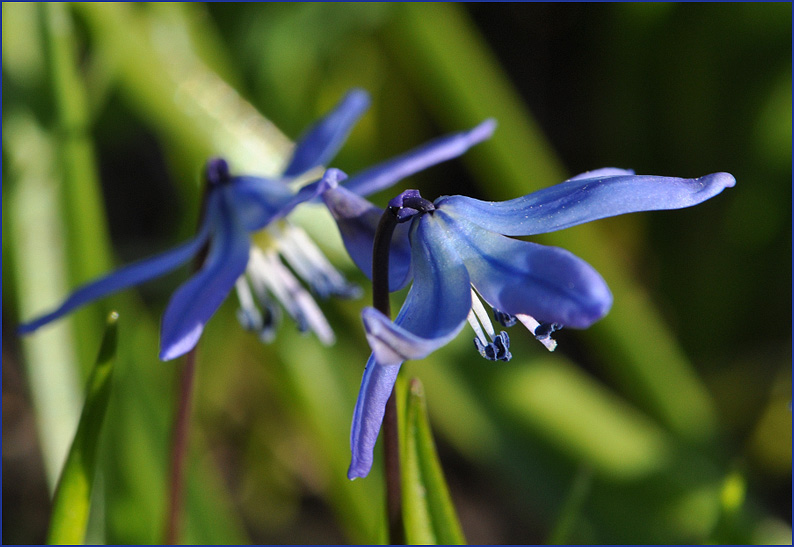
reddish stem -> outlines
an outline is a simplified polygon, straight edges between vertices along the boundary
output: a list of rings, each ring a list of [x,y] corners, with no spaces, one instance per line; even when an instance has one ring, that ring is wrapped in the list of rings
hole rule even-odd
[[[185,463],[187,456],[191,403],[195,373],[196,347],[185,356],[184,363],[180,375],[178,405],[174,425],[174,431],[171,460],[168,511],[164,544],[174,545],[179,543],[183,509],[184,473]]]

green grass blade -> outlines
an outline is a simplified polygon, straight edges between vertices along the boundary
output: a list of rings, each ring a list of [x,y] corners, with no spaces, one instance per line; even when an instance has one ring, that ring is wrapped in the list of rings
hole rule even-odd
[[[80,544],[84,540],[90,510],[92,487],[95,477],[97,448],[111,392],[113,366],[116,354],[118,313],[112,312],[108,317],[106,330],[97,359],[86,388],[86,397],[78,427],[64,466],[55,494],[48,538],[49,544]]]
[[[435,447],[428,417],[423,387],[418,379],[412,378],[406,389],[404,381],[398,382],[398,393],[401,404],[400,413],[402,484],[404,522],[407,544],[465,544],[465,539],[453,504],[448,489]]]
[[[79,47],[71,14],[67,5],[61,3],[45,2],[37,5],[42,24],[50,90],[50,101],[56,111],[51,129],[56,137],[57,163],[61,186],[60,203],[68,229],[65,233],[69,278],[73,286],[83,283],[107,271],[111,265],[109,236],[91,132],[91,118],[87,104],[87,95],[78,57]],[[105,313],[99,307],[91,306],[78,311],[72,316],[75,328],[75,343],[80,363],[89,364],[93,358],[94,349],[99,342],[96,327]],[[86,380],[89,370],[81,370],[81,379]]]

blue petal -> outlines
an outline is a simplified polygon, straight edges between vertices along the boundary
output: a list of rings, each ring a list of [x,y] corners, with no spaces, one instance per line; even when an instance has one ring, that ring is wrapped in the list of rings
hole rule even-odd
[[[372,255],[374,236],[383,211],[358,195],[341,186],[327,189],[322,195],[324,201],[336,222],[348,253],[359,269],[370,279],[372,270]],[[411,253],[408,235],[411,223],[404,223],[397,226],[392,237],[389,261],[389,285],[391,291],[399,290],[407,284],[411,277]],[[327,173],[332,172],[342,173],[331,168]]]
[[[174,270],[185,263],[198,253],[208,238],[209,221],[205,220],[202,225],[198,234],[191,240],[175,248],[150,258],[125,266],[106,276],[84,285],[76,290],[55,310],[45,315],[19,326],[17,331],[21,334],[28,334],[48,323],[57,319],[83,305],[113,293],[163,275]]]
[[[280,180],[246,176],[244,177],[234,177],[227,188],[235,215],[244,228],[249,231],[254,231],[262,229],[272,222],[289,214],[294,208],[302,203],[313,200],[332,185],[336,186],[336,182],[331,180],[333,177],[326,176],[319,180],[304,186],[296,193]]]
[[[179,287],[170,300],[162,319],[160,359],[166,361],[180,356],[191,350],[196,344],[206,323],[230,292],[236,281],[244,272],[248,262],[250,246],[248,232],[234,215],[231,196],[228,192],[219,193],[216,209],[207,212],[214,229],[210,240],[207,258],[201,270]]]
[[[309,129],[299,140],[296,145],[291,159],[282,176],[290,178],[304,173],[317,166],[324,165],[334,157],[346,139],[353,126],[369,107],[370,101],[369,95],[365,91],[358,89],[350,90],[333,110]]]
[[[464,154],[468,149],[491,136],[497,123],[490,119],[485,121],[471,130],[441,137],[408,152],[403,155],[375,166],[353,176],[344,183],[345,187],[354,193],[365,196],[390,187],[402,179],[429,167]]]
[[[465,323],[471,304],[470,281],[463,262],[451,246],[449,238],[429,213],[413,223],[417,226],[411,236],[415,274],[414,283],[394,323],[374,308],[366,308],[362,313],[368,340],[373,350],[365,371],[354,414],[351,435],[352,460],[348,473],[350,479],[366,476],[371,468],[374,448],[381,425],[387,402],[403,360],[421,358],[453,339]]]
[[[541,322],[558,323],[579,328],[587,327],[607,313],[612,304],[612,296],[602,277],[588,264],[566,250],[513,239],[485,230],[465,220],[446,215],[444,210],[437,210],[435,214],[446,222],[448,232],[454,234],[454,244],[465,261],[473,286],[491,306],[511,315],[527,314]]]
[[[416,221],[411,235],[414,282],[394,323],[374,308],[366,308],[362,313],[368,340],[378,362],[383,365],[395,365],[407,359],[420,359],[447,343],[456,335],[465,322],[471,305],[470,279],[463,261],[453,246],[449,235],[433,215],[426,214]]]
[[[352,480],[359,477],[366,477],[371,469],[373,461],[373,452],[384,415],[386,403],[392,392],[400,366],[382,366],[375,361],[374,357],[370,357],[365,369],[359,394],[354,412],[351,430],[351,462],[348,472],[348,478]]]
[[[616,174],[624,171],[610,168],[599,170],[579,176],[562,183],[519,198],[503,202],[485,202],[462,196],[444,197],[437,201],[437,206],[441,206],[457,216],[464,217],[486,229],[507,235],[531,235],[554,231],[599,219],[632,212],[681,208],[696,205],[720,193],[724,188],[734,186],[735,178],[727,173],[717,173],[694,179]]]
[[[250,176],[234,176],[225,187],[234,201],[233,206],[235,213],[243,225],[250,231],[259,230],[274,220],[277,216],[283,216],[284,206],[294,199],[295,194],[288,185],[278,179],[274,179]]]

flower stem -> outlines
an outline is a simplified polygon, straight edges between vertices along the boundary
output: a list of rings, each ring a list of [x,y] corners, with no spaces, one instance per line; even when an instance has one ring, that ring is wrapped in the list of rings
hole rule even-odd
[[[180,532],[183,500],[185,460],[187,456],[190,410],[195,373],[196,347],[186,355],[180,375],[178,406],[175,418],[171,462],[168,510],[164,543],[171,545],[177,544]]]
[[[164,543],[171,545],[177,544],[179,540],[183,508],[184,470],[188,447],[188,436],[192,395],[195,376],[196,346],[186,354],[180,375],[178,402],[173,429],[173,440],[171,458],[169,497]],[[215,164],[210,162],[207,167],[201,200],[198,226],[202,225],[201,220],[206,214],[207,200],[210,189],[209,181],[212,174],[210,171]],[[198,271],[206,258],[208,247],[206,243],[194,260],[192,267],[194,271]]]
[[[395,393],[393,390],[386,405],[382,429],[384,441],[384,452],[386,483],[386,499],[389,540],[391,544],[405,544],[402,508],[401,473],[400,465],[398,423]],[[392,236],[398,222],[395,214],[388,207],[380,219],[373,245],[373,306],[387,316],[391,318],[389,296],[389,252]]]
[[[415,216],[432,212],[435,208],[433,203],[421,197],[417,190],[407,190],[390,201],[380,220],[374,237],[373,248],[372,280],[373,286],[373,307],[391,319],[389,295],[389,256],[392,237],[397,224],[407,222]],[[401,545],[405,543],[405,532],[402,507],[401,472],[397,405],[394,389],[386,404],[382,428],[384,439],[384,453],[386,480],[387,514],[388,519],[389,539],[391,544]]]

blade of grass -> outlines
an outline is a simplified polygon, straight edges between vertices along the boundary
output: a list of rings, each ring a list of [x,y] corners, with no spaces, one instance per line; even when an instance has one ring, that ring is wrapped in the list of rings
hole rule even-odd
[[[37,4],[44,31],[45,48],[52,100],[56,112],[54,129],[57,136],[58,166],[62,184],[61,203],[63,214],[69,229],[65,232],[70,281],[72,286],[82,283],[108,270],[111,264],[109,239],[93,146],[89,131],[89,117],[86,102],[86,93],[78,67],[75,33],[68,7],[63,3],[46,2]],[[80,363],[90,364],[97,342],[95,325],[100,321],[102,313],[99,307],[91,306],[74,313],[75,339]],[[87,368],[81,371],[83,378],[89,373]]]
[[[444,476],[435,447],[429,422],[423,387],[418,379],[412,377],[407,386],[405,380],[398,380],[397,389],[400,419],[404,525],[407,544],[439,544],[444,545],[465,544],[465,539]]]
[[[118,313],[112,312],[107,319],[107,325],[100,349],[86,388],[86,397],[79,423],[55,492],[49,532],[47,540],[49,544],[80,544],[84,541],[90,510],[93,484],[97,468],[96,452],[111,392],[113,367],[116,354]]]
[[[54,170],[54,143],[28,112],[10,111],[3,118],[3,135],[4,151],[9,157],[10,183],[4,210],[10,228],[3,238],[13,259],[15,286],[20,316],[26,318],[39,313],[67,291],[66,258],[63,249],[65,227],[58,204],[60,189]],[[77,424],[82,396],[77,371],[77,358],[70,322],[63,322],[48,327],[35,335],[21,339],[25,366],[36,416],[36,421],[48,485],[53,491],[68,450],[72,432]]]

